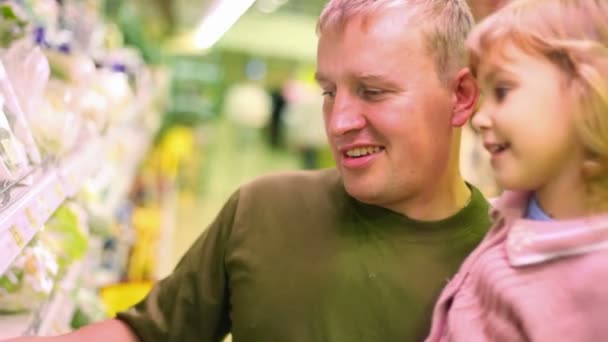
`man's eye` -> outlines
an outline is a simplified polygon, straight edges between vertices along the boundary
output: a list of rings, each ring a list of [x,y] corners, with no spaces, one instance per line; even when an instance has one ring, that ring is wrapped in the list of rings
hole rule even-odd
[[[331,91],[323,91],[322,94],[323,97],[329,97],[333,98],[335,96],[335,92]]]
[[[362,88],[359,92],[362,97],[366,99],[376,99],[380,97],[380,96],[384,94],[384,92],[383,90],[373,89]]]

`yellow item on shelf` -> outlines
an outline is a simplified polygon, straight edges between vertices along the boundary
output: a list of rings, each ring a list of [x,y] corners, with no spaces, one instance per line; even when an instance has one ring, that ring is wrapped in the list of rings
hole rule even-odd
[[[137,240],[133,247],[128,270],[128,279],[132,281],[139,281],[152,279],[154,276],[157,262],[158,248],[158,240],[160,235],[161,213],[160,207],[156,206],[146,207],[135,207],[132,220],[137,236]]]
[[[152,288],[154,282],[148,281],[141,282],[133,282],[117,284],[105,287],[100,290],[100,297],[106,308],[109,317],[114,317],[117,313],[128,309],[138,303],[145,298]]]
[[[194,152],[194,136],[192,128],[181,126],[174,126],[165,135],[161,141],[155,152],[159,162],[161,173],[170,179],[174,179],[177,175],[180,164],[185,160],[191,157]]]

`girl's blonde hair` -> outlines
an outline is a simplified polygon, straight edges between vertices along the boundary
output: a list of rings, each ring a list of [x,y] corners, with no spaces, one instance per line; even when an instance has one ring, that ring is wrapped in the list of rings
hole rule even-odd
[[[517,0],[490,16],[474,29],[467,40],[471,69],[476,75],[481,59],[493,52],[501,52],[501,47],[507,44],[512,44],[526,53],[548,59],[561,69],[568,79],[568,90],[574,95],[579,107],[575,119],[577,133],[591,157],[603,163],[608,162],[608,0]],[[605,194],[608,189],[608,173],[604,172],[600,176],[589,182],[593,189]]]

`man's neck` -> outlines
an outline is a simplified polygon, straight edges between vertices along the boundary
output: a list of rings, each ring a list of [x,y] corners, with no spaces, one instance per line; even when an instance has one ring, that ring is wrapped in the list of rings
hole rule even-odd
[[[437,221],[448,218],[454,215],[464,208],[472,200],[472,192],[463,179],[459,179],[459,181],[453,183],[448,187],[442,186],[438,186],[432,191],[428,192],[398,211],[410,218],[422,221]]]

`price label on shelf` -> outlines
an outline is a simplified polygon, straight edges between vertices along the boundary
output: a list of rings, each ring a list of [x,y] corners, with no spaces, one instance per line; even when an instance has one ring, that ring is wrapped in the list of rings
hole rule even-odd
[[[48,206],[46,198],[48,196],[41,196],[37,198],[36,202],[37,206],[37,210],[41,213],[45,213],[49,211]]]
[[[61,186],[61,184],[57,183],[54,188],[55,194],[58,197],[62,197],[64,196],[63,189]]]
[[[34,211],[31,209],[33,208],[26,208],[24,211],[26,217],[30,226],[33,227],[38,227],[39,225],[39,224],[35,216],[34,215]]]
[[[23,192],[18,196],[16,196],[14,202],[9,203],[0,214],[0,276],[9,267],[15,258],[36,234],[53,213],[65,199],[64,192],[62,188],[56,171],[52,170],[47,170],[36,175],[33,185],[20,189]]]
[[[24,247],[26,242],[23,236],[17,226],[13,225],[9,228],[9,231],[12,237],[13,241],[17,246],[20,250]]]

